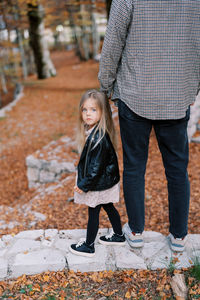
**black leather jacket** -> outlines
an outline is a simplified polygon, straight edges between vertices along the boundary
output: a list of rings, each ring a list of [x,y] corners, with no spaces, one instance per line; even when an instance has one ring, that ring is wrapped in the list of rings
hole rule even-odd
[[[92,138],[95,128],[91,133],[87,139],[86,143],[81,154],[80,160],[78,164],[78,175],[77,186],[85,192],[92,191],[99,191],[111,188],[113,186],[118,183],[120,178],[119,174],[119,170],[117,156],[111,141],[108,133],[106,133],[99,143],[94,147],[98,139],[99,135],[99,131],[96,132],[94,137]]]

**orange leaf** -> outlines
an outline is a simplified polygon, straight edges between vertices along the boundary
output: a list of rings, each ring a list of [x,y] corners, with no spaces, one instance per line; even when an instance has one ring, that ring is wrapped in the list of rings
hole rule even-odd
[[[130,299],[131,297],[131,295],[129,291],[127,291],[125,295],[125,298]]]
[[[132,281],[133,280],[129,277],[126,277],[122,280],[127,283],[128,282]]]
[[[44,275],[43,280],[45,281],[43,282],[48,282],[49,280],[49,276],[48,275]]]

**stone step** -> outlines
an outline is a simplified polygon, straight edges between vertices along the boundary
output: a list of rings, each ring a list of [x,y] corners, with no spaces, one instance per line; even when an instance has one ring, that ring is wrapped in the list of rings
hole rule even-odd
[[[127,243],[125,246],[104,246],[98,243],[98,237],[103,234],[107,234],[110,229],[104,228],[99,230],[97,238],[95,242],[95,256],[91,258],[77,256],[68,251],[70,244],[75,243],[81,238],[86,236],[86,229],[62,230],[55,229],[24,231],[14,235],[5,235],[0,238],[0,280],[4,280],[10,278],[15,278],[24,274],[29,275],[38,274],[47,271],[56,271],[66,269],[83,272],[126,269],[149,269],[153,270],[167,268],[173,264],[174,268],[191,267],[196,259],[200,259],[200,234],[189,234],[187,244],[184,252],[178,254],[171,251],[169,245],[169,238],[157,232],[148,231],[144,232],[144,247],[139,249],[132,250]]]
[[[78,158],[75,148],[75,143],[70,137],[64,136],[56,141],[52,141],[41,149],[37,151],[31,155],[27,156],[26,160],[28,183],[29,181],[29,188],[37,187],[41,184],[59,181],[63,173],[71,173],[75,172],[75,164]]]

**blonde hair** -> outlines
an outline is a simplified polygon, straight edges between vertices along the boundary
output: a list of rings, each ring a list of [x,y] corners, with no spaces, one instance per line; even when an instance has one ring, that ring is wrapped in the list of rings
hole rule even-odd
[[[112,114],[109,102],[106,98],[105,94],[98,91],[94,89],[86,91],[83,95],[82,95],[79,106],[79,113],[77,131],[76,138],[79,154],[82,150],[85,144],[86,139],[85,134],[85,125],[82,118],[82,109],[84,104],[87,99],[94,99],[101,112],[101,116],[96,128],[93,134],[93,136],[95,135],[98,130],[99,132],[99,137],[97,142],[95,146],[94,147],[97,145],[104,136],[106,132],[109,134],[112,143],[116,151],[117,147],[117,142],[116,133],[112,117]]]

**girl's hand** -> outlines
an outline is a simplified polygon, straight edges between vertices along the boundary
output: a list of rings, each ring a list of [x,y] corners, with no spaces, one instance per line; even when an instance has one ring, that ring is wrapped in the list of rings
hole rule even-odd
[[[79,192],[77,193],[82,194],[84,192],[82,190],[77,187],[79,186],[74,186],[74,191]]]

